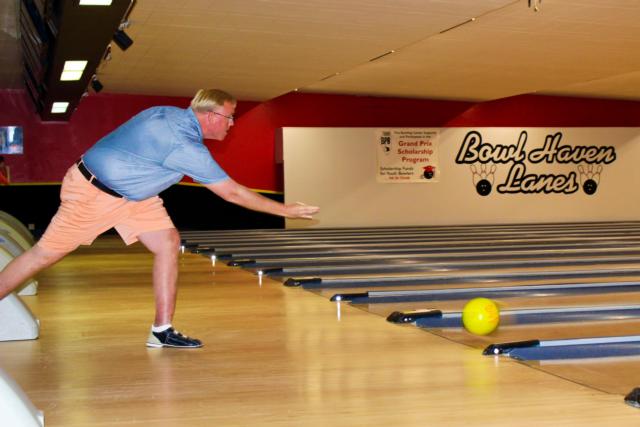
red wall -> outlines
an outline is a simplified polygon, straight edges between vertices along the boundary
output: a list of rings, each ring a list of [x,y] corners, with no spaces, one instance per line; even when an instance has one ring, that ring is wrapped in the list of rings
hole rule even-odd
[[[274,191],[282,191],[280,168],[274,161],[274,141],[277,128],[288,126],[329,127],[428,127],[461,126],[640,126],[640,102],[525,95],[484,103],[316,94],[290,93],[264,103],[238,102],[236,124],[224,142],[206,141],[218,162],[238,181],[254,189]],[[155,105],[188,106],[189,98],[160,97],[107,94],[96,94],[85,97],[69,123],[41,122],[33,110],[31,102],[23,91],[11,90],[0,90],[0,125],[18,125],[24,127],[25,151],[24,155],[4,155],[11,168],[13,182],[60,182],[67,168],[94,142],[142,109]]]
[[[90,95],[82,99],[81,103],[69,122],[42,122],[34,111],[33,105],[24,91],[14,90],[0,90],[0,126],[17,125],[24,127],[24,155],[5,155],[6,163],[11,167],[12,181],[16,183],[23,182],[37,183],[44,182],[60,182],[67,168],[83,153],[100,138],[143,109],[157,105],[173,105],[183,107],[189,106],[190,98],[103,94]],[[256,105],[257,103],[244,103],[238,108],[239,114]]]

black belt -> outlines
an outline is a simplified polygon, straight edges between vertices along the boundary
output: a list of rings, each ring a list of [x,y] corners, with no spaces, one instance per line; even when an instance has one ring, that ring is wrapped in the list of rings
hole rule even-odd
[[[92,184],[104,192],[110,195],[118,198],[122,198],[123,196],[119,194],[102,183],[88,170],[81,159],[76,162],[76,163],[80,171],[85,178]]]

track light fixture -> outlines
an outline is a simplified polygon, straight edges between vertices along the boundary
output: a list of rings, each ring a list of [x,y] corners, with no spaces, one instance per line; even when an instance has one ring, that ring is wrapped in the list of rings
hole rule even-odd
[[[94,75],[90,83],[92,88],[96,93],[100,92],[103,88],[104,87],[102,83],[98,80],[97,76]]]
[[[111,50],[111,43],[109,43],[103,55],[102,60],[105,61],[109,61],[112,59]]]
[[[133,41],[122,29],[118,29],[115,33],[113,37],[113,40],[120,49],[124,51],[128,49],[133,43]]]

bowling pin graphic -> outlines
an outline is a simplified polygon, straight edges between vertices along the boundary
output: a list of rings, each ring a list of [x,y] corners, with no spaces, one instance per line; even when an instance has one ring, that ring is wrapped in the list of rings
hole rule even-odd
[[[579,164],[577,168],[579,173],[581,183],[584,193],[588,195],[592,195],[596,193],[600,178],[603,167],[600,165],[595,166],[592,164],[585,166]]]
[[[489,164],[481,164],[477,167],[476,164],[471,164],[470,167],[472,174],[473,183],[475,187],[478,194],[484,197],[491,193],[495,174],[497,168],[495,164],[487,165]]]

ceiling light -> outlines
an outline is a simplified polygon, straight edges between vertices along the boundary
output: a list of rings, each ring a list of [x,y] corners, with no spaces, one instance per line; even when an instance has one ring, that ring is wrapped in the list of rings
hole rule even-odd
[[[82,75],[83,71],[63,71],[60,78],[61,81],[75,81],[80,80]]]
[[[53,102],[51,110],[51,113],[66,113],[67,109],[69,105],[69,102]]]
[[[78,70],[83,71],[86,66],[88,62],[89,61],[83,60],[74,60],[70,61],[65,61],[64,66],[64,70]]]
[[[61,81],[71,81],[80,80],[83,72],[88,62],[89,61],[65,61],[63,69],[60,78]]]
[[[112,4],[112,0],[80,0],[79,3],[80,6],[109,6]]]

